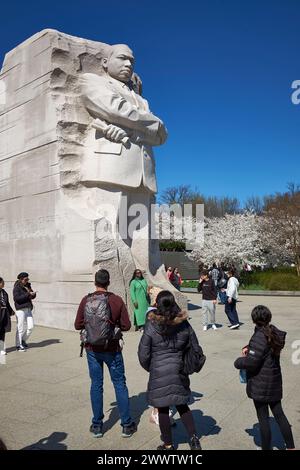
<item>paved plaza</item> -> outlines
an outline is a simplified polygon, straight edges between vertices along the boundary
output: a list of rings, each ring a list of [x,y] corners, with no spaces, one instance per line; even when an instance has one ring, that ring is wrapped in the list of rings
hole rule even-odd
[[[14,346],[15,324],[12,333],[7,335],[7,349],[6,364],[0,366],[0,435],[10,449],[111,449],[155,449],[160,442],[158,426],[149,423],[149,410],[146,399],[147,373],[140,367],[137,357],[137,349],[141,334],[137,332],[130,332],[125,335],[124,356],[133,417],[138,424],[138,432],[130,439],[122,438],[113,388],[106,372],[104,404],[105,413],[104,438],[94,439],[89,432],[91,413],[89,394],[89,379],[85,357],[80,358],[79,335],[75,332],[40,327],[36,327],[31,338],[30,349],[25,353],[16,352]],[[222,324],[219,330],[202,332],[200,298],[199,294],[188,294],[191,323],[208,358],[202,373],[191,376],[191,388],[193,392],[192,408],[203,449],[256,449],[260,442],[256,416],[252,402],[245,395],[245,385],[239,383],[238,371],[233,367],[233,362],[250,337],[254,327],[249,319],[252,308],[259,303],[267,305],[272,310],[274,324],[288,332],[286,346],[282,356],[282,363],[284,382],[284,408],[293,428],[297,447],[300,440],[300,365],[292,364],[292,342],[300,339],[300,297],[269,297],[241,296],[238,306],[242,327],[234,332],[228,329],[223,306],[217,306],[217,323]],[[179,449],[187,449],[185,432],[176,414],[177,425],[174,429],[174,440]],[[284,444],[272,417],[273,448],[281,448]]]

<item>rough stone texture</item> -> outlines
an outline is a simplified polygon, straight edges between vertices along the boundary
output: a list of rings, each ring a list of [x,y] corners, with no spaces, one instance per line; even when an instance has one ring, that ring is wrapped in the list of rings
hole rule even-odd
[[[106,201],[108,192],[111,202],[117,193],[111,188],[102,189],[82,184],[89,165],[91,136],[96,134],[91,125],[92,119],[82,103],[79,82],[79,77],[84,73],[102,73],[100,61],[108,45],[67,35],[53,30],[43,30],[6,54],[0,77],[1,88],[0,93],[0,273],[6,280],[9,291],[18,271],[29,271],[34,289],[38,291],[35,318],[37,324],[69,329],[73,328],[74,312],[82,296],[93,289],[92,274],[100,266],[110,270],[112,289],[127,301],[128,293],[128,282],[136,265],[129,253],[120,264],[118,250],[109,238],[99,239],[97,235],[97,225],[102,216],[98,209]],[[161,269],[159,275],[162,287],[170,287]],[[181,295],[177,300],[184,306],[184,299]],[[126,246],[122,242],[119,251],[126,250]]]
[[[113,387],[106,367],[104,383],[104,438],[96,440],[89,433],[91,410],[89,394],[90,383],[85,357],[79,358],[79,333],[47,328],[37,327],[30,338],[30,347],[27,353],[16,353],[14,346],[14,324],[13,331],[7,335],[7,348],[6,365],[0,365],[0,435],[11,449],[31,448],[38,449],[91,449],[96,450],[113,449],[155,449],[160,443],[160,433],[157,426],[149,423],[150,410],[147,403],[146,390],[149,375],[138,365],[137,350],[141,335],[138,331],[125,333],[124,360],[132,414],[139,426],[138,431],[131,439],[122,439]],[[227,328],[223,306],[217,306],[216,323],[224,325],[217,331],[202,332],[202,326],[199,294],[190,294],[189,311],[192,325],[207,356],[207,361],[202,371],[190,377],[194,400],[191,407],[203,449],[240,449],[255,450],[260,443],[254,404],[246,397],[245,386],[239,382],[238,372],[232,364],[254,331],[249,313],[254,306],[261,303],[267,305],[272,311],[274,324],[287,332],[287,340],[281,359],[284,381],[284,392],[283,407],[292,425],[296,447],[299,448],[300,430],[300,376],[299,371],[300,365],[292,364],[293,342],[300,339],[299,309],[300,302],[299,298],[291,298],[243,296],[238,304],[238,309],[243,326],[238,330],[232,331]],[[175,443],[179,449],[188,449],[186,433],[176,413],[177,426],[173,430]],[[272,443],[275,448],[282,448],[283,442],[272,416],[271,424],[273,435]]]

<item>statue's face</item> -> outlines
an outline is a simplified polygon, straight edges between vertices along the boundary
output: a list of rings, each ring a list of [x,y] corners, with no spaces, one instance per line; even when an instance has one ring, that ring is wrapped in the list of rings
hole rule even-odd
[[[133,54],[131,50],[125,46],[117,46],[113,51],[112,55],[106,60],[105,65],[107,69],[107,73],[112,77],[122,82],[127,83],[131,78],[133,72],[134,64],[134,58]]]

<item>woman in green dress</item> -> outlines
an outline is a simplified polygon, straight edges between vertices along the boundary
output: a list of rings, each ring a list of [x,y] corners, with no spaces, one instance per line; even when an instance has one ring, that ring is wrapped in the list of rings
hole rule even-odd
[[[130,282],[130,295],[131,299],[134,309],[134,323],[137,330],[142,330],[145,324],[146,318],[146,313],[150,305],[149,302],[149,297],[148,286],[147,282],[144,278],[140,269],[136,269]]]

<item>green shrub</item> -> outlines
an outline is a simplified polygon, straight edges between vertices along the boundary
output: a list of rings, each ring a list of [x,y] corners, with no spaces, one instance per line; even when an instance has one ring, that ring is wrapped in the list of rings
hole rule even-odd
[[[259,272],[245,273],[241,273],[240,280],[241,288],[249,289],[254,285],[261,286],[262,290],[288,290],[286,291],[300,290],[300,278],[298,277],[294,268],[277,268]]]
[[[161,241],[159,245],[161,251],[172,251],[181,252],[185,251],[185,242],[174,240],[168,240],[166,241]]]
[[[239,277],[241,289],[252,290],[267,290],[290,291],[300,291],[300,278],[297,274],[295,268],[283,267],[282,268],[270,269],[263,271],[257,271],[249,273],[241,272]],[[183,281],[182,287],[198,287],[198,280],[192,280],[190,281]]]
[[[296,267],[285,266],[281,266],[271,269],[270,271],[274,272],[287,273],[295,275],[297,275],[297,272]]]
[[[261,282],[261,272],[252,272],[250,273],[243,271],[240,274],[239,279],[241,287],[247,288],[249,285],[257,284],[260,284]]]
[[[269,278],[265,284],[268,290],[277,290],[296,291],[300,291],[300,279],[299,277],[292,274],[287,273],[283,273],[277,272],[279,273],[274,273],[272,277]]]
[[[181,287],[192,288],[197,288],[198,286],[198,280],[184,280]]]
[[[246,286],[245,290],[257,290],[257,291],[261,290],[265,290],[265,287],[261,284],[250,284]]]

